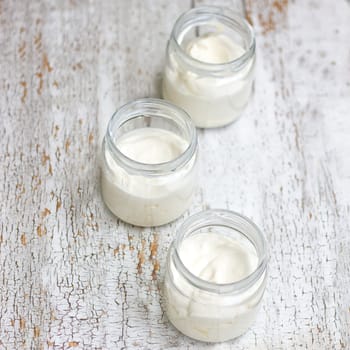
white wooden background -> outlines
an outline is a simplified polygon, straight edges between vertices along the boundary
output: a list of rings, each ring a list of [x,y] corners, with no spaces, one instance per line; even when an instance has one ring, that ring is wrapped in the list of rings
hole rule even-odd
[[[261,312],[255,324],[245,335],[234,341],[217,345],[198,343],[179,334],[167,321],[159,301],[166,254],[176,228],[184,219],[158,229],[137,229],[120,222],[109,213],[101,200],[98,163],[99,141],[107,120],[118,106],[137,97],[158,96],[166,42],[174,22],[180,13],[204,2],[185,0],[99,0],[25,1],[1,0],[0,5],[0,211],[0,349],[237,349],[350,349],[350,5],[344,0],[273,0],[246,1],[246,13],[256,30],[258,56],[256,74],[255,94],[243,117],[235,124],[224,129],[199,131],[200,145],[201,187],[187,216],[204,208],[229,208],[251,217],[265,231],[270,247],[270,274]],[[231,2],[219,0],[210,3],[241,7]]]

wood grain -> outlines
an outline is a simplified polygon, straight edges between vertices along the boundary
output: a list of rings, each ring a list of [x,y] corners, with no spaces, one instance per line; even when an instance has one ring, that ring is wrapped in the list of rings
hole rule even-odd
[[[350,349],[350,241],[349,237],[350,191],[350,98],[349,3],[345,1],[281,0],[246,1],[246,14],[256,30],[258,56],[254,97],[241,119],[225,129],[200,131],[200,186],[193,205],[184,217],[205,208],[230,208],[251,217],[265,232],[270,246],[270,261],[268,287],[258,319],[251,330],[237,340],[219,345],[199,343],[180,335],[168,322],[162,310],[160,294],[166,253],[177,227],[184,219],[157,229],[138,229],[120,222],[109,213],[101,200],[99,182],[99,144],[107,122],[114,110],[124,102],[140,97],[158,96],[166,42],[177,15],[189,8],[206,2],[198,0],[60,1],[0,1],[0,176],[1,180],[0,265],[0,349],[190,349]],[[216,1],[215,4],[233,6],[242,11],[240,2]]]

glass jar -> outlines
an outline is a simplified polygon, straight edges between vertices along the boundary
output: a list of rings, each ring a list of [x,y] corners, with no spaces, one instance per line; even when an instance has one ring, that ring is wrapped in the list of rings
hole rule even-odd
[[[261,232],[255,224],[245,217],[233,212],[225,210],[208,210],[189,217],[180,227],[168,253],[165,275],[164,290],[164,298],[166,313],[170,322],[180,331],[191,338],[208,342],[217,342],[226,341],[239,336],[247,330],[254,320],[258,311],[265,289],[267,274],[267,251],[266,242]],[[184,257],[181,252],[182,247],[187,239],[196,235],[199,243],[193,246],[193,251],[185,250],[188,256],[192,255],[191,259],[195,259],[199,251],[209,253],[208,246],[201,245],[200,240],[205,238],[206,234],[214,232],[223,238],[238,242],[248,254],[253,247],[256,260],[250,274],[231,283],[215,283],[201,278],[191,272],[189,266],[186,267]],[[202,263],[209,264],[214,260],[202,256]],[[237,255],[239,262],[245,259],[241,255]],[[221,265],[223,270],[228,268],[227,264]],[[220,256],[226,255],[224,250]],[[233,269],[239,268],[234,264]],[[200,264],[199,260],[194,264]]]
[[[207,128],[223,126],[236,120],[241,114],[248,102],[253,87],[253,74],[255,63],[255,36],[252,28],[244,18],[228,9],[211,6],[194,8],[181,15],[174,25],[166,50],[166,62],[163,79],[163,97],[181,107],[191,116],[197,127]],[[235,53],[234,59],[218,63],[210,63],[195,58],[189,52],[188,48],[201,38],[210,38],[224,38],[224,43],[229,43]],[[218,47],[209,47],[211,53],[218,54]],[[222,46],[224,54],[229,47]],[[215,41],[211,40],[211,45],[215,45]],[[208,41],[205,45],[209,45]]]
[[[108,125],[102,148],[102,196],[109,209],[118,217],[124,221],[139,226],[156,226],[165,224],[172,221],[181,215],[190,205],[197,181],[197,136],[195,126],[187,114],[181,109],[163,100],[150,98],[133,101],[121,107],[112,117]],[[180,142],[183,147],[182,151],[173,159],[152,164],[144,163],[131,158],[120,150],[119,142],[137,131],[138,139],[149,136],[151,130],[151,136],[156,142],[159,135],[164,138],[164,134],[174,142]],[[147,146],[140,150],[130,138],[129,146],[137,158],[137,152],[163,152],[162,147],[154,150],[154,145]]]

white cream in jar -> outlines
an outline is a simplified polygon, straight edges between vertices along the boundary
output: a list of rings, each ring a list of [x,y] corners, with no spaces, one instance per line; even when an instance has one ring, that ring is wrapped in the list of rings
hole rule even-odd
[[[138,226],[158,226],[172,221],[182,214],[189,206],[196,186],[196,174],[197,141],[195,129],[190,119],[185,112],[165,101],[154,99],[144,99],[132,102],[119,109],[110,122],[104,142],[103,153],[102,180],[101,184],[103,199],[111,211],[122,220]]]
[[[164,286],[164,297],[167,316],[172,324],[185,335],[195,339],[210,342],[220,342],[235,338],[245,332],[254,321],[265,289],[266,279],[266,244],[262,235],[256,226],[247,219],[235,213],[222,210],[210,210],[195,215],[186,220],[179,230],[176,238],[169,251]]]
[[[219,33],[208,33],[208,34],[194,38],[187,44],[185,49],[188,55],[189,55],[193,58],[206,63],[215,64],[219,64],[226,63],[238,58],[243,55],[245,51],[244,48],[233,41],[226,35]]]
[[[186,110],[194,121],[196,126],[206,128],[223,126],[232,122],[242,113],[249,100],[251,94],[253,81],[253,73],[255,61],[255,41],[252,29],[248,23],[242,18],[225,9],[216,7],[199,7],[184,13],[175,24],[167,48],[167,57],[163,80],[163,97]]]
[[[172,132],[158,128],[147,127],[149,128],[141,128],[133,130],[120,137],[116,144],[118,149],[126,156],[138,162],[148,164],[158,164],[168,162],[173,160],[182,154],[188,146],[188,142],[184,139]]]
[[[246,239],[239,240],[224,236],[214,231],[191,236],[185,239],[181,245],[179,252],[180,258],[187,269],[196,276],[206,281],[220,284],[231,283],[244,279],[256,269],[258,264],[258,259],[256,250],[252,244]]]

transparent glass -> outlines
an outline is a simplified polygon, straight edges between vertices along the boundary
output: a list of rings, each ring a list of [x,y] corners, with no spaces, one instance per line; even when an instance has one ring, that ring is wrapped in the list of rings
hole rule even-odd
[[[166,49],[166,63],[163,78],[163,97],[181,107],[191,116],[197,127],[209,128],[222,126],[231,123],[239,117],[247,104],[252,90],[255,61],[255,36],[252,28],[244,18],[228,9],[219,7],[209,6],[191,9],[179,17],[174,26]],[[190,56],[186,49],[195,38],[207,36],[219,33],[241,48],[243,54],[231,61],[217,64],[207,63],[198,60]]]
[[[163,100],[149,98],[133,101],[121,107],[112,117],[109,123],[102,147],[102,174],[101,183],[103,199],[110,210],[123,221],[139,226],[157,226],[165,224],[174,220],[182,214],[190,205],[197,181],[197,136],[195,126],[187,114],[181,109]],[[141,163],[130,158],[120,151],[117,146],[118,140],[129,132],[146,128],[154,128],[168,131],[178,136],[186,142],[187,147],[182,154],[170,161],[156,164]]]
[[[239,336],[245,332],[253,322],[259,309],[266,285],[267,271],[267,251],[266,242],[259,228],[247,218],[237,213],[225,210],[208,210],[189,217],[178,230],[176,237],[169,250],[165,274],[164,291],[164,298],[167,316],[170,321],[179,331],[192,338],[208,342],[222,342]],[[212,230],[223,235],[239,240],[246,246],[251,245],[255,248],[258,259],[257,267],[250,275],[233,283],[221,284],[206,281],[191,273],[182,262],[179,253],[183,241],[192,235],[200,235],[204,233],[212,232]]]

